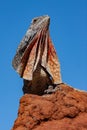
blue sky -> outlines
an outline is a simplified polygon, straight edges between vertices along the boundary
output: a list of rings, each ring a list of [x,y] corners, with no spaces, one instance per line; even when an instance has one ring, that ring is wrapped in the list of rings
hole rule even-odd
[[[85,90],[87,91],[87,1],[85,0],[42,0],[44,1],[38,0],[13,0],[15,1],[10,0],[6,1],[7,0],[1,0],[0,3],[0,57],[1,60],[0,65],[0,97],[0,105],[1,103],[0,110],[0,129],[3,130],[9,130],[12,128],[14,121],[15,120],[17,116],[17,112],[19,104],[19,100],[22,95],[23,95],[22,90],[22,80],[12,67],[11,63],[13,58],[15,54],[15,52],[20,42],[28,28],[33,17],[44,15],[47,14],[51,17],[50,32],[50,34],[60,60],[62,77],[63,82],[64,82],[78,89]]]

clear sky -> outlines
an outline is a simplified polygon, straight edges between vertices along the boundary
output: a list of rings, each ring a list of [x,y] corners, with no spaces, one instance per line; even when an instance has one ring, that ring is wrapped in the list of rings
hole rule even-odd
[[[11,63],[14,56],[17,48],[20,42],[28,28],[33,17],[49,14],[47,15],[49,15],[51,19],[50,30],[50,34],[60,60],[62,77],[63,82],[64,82],[78,89],[85,90],[87,90],[87,0],[13,0],[15,1],[9,0],[0,0],[0,54],[0,60],[1,58],[0,65],[0,105],[0,129],[3,130],[9,130],[12,128],[14,121],[16,118],[19,104],[19,100],[22,95],[23,95],[22,90],[22,80],[12,67]]]

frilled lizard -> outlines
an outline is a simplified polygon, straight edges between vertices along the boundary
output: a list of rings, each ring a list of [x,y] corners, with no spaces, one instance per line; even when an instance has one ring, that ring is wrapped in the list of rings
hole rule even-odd
[[[50,20],[49,16],[46,15],[46,16],[37,17],[33,19],[29,29],[28,30],[25,35],[18,48],[15,56],[13,60],[12,64],[14,68],[24,80],[24,84],[23,89],[24,94],[27,93],[39,94],[40,95],[44,94],[44,92],[51,92],[55,90],[56,85],[62,83],[60,71],[60,65],[57,57],[56,52],[52,43],[49,33],[49,28]],[[48,89],[49,88],[51,89]],[[48,91],[49,90],[51,91]]]

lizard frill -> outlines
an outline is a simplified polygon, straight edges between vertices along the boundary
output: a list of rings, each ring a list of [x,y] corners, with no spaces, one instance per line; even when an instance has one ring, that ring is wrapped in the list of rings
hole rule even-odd
[[[44,27],[42,28],[38,31],[34,32],[32,36],[27,36],[27,43],[26,41],[23,45],[24,39],[23,41],[20,46],[19,46],[16,54],[13,60],[13,66],[22,78],[26,79],[27,80],[32,80],[34,71],[39,68],[36,67],[39,65],[40,65],[40,66],[51,78],[53,82],[53,83],[57,84],[62,82],[61,79],[60,69],[60,65],[57,57],[55,49],[52,43],[51,39],[49,35],[49,29],[45,27],[44,29]]]

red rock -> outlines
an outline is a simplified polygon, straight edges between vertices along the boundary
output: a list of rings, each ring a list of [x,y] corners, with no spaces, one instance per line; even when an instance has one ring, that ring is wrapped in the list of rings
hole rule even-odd
[[[42,96],[35,95],[29,94],[25,94],[20,100],[20,104],[18,112],[18,116],[16,120],[12,129],[13,130],[87,130],[87,92],[76,90],[73,88],[65,84],[62,84],[60,85],[62,89],[57,91],[54,93]]]

